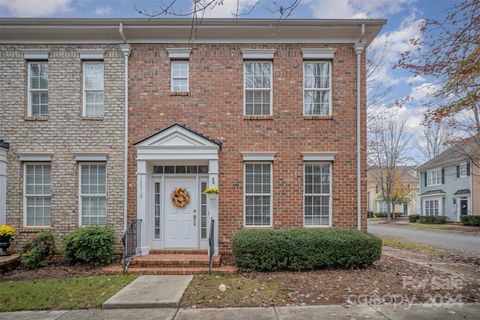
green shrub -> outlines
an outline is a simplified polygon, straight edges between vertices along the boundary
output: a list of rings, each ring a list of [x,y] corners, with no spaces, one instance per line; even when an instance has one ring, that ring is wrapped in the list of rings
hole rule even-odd
[[[387,213],[381,212],[383,213],[374,213],[373,215],[378,218],[385,218],[387,217]],[[396,212],[395,215],[396,218],[404,216],[403,215],[403,213],[401,212]]]
[[[382,241],[376,236],[355,230],[310,230],[302,229],[280,230],[263,230],[253,229],[239,231],[234,234],[232,246],[235,262],[242,271],[261,271],[296,270],[305,270],[329,267],[340,267],[344,268],[359,267],[366,267],[381,258]]]
[[[53,255],[55,251],[55,242],[53,233],[49,231],[41,231],[33,238],[28,240],[22,247],[21,264],[25,267],[30,269],[34,269],[48,266]]]
[[[93,267],[103,266],[112,262],[114,253],[114,247],[116,240],[116,235],[114,229],[110,226],[105,226],[93,225],[80,228],[64,237],[63,241],[62,252],[63,256],[67,262],[74,263],[80,263],[87,264]]]
[[[420,218],[421,216],[418,214],[413,214],[408,216],[409,222],[413,223],[417,222]]]
[[[480,226],[480,216],[464,215],[461,216],[461,221],[464,225],[469,226]]]
[[[443,224],[447,222],[447,217],[445,216],[421,216],[420,219],[420,223],[427,224]]]

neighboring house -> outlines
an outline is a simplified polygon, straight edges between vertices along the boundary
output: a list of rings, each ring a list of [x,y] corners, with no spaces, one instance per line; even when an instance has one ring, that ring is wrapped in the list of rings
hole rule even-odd
[[[421,215],[444,215],[453,221],[459,221],[462,215],[480,215],[480,171],[478,167],[479,148],[477,143],[470,139],[464,142],[457,143],[436,157],[428,161],[417,168],[419,174],[421,201]]]
[[[400,213],[404,215],[418,214],[420,212],[419,191],[419,187],[417,173],[414,166],[397,166],[398,180],[398,189],[402,192],[403,197],[402,201],[396,202],[392,211],[390,212]],[[368,212],[374,213],[387,214],[389,204],[383,200],[379,175],[379,169],[376,167],[369,167],[367,170],[367,190]]]
[[[7,192],[7,223],[22,227],[20,233],[49,227],[59,234],[88,223],[109,223],[124,231],[124,223],[141,218],[140,253],[147,254],[153,249],[207,249],[211,220],[215,221],[215,247],[226,253],[231,252],[232,233],[243,228],[337,227],[366,229],[366,170],[365,49],[385,24],[386,20],[247,20],[203,19],[194,32],[199,38],[191,41],[191,21],[187,19],[41,20],[4,19],[2,35],[2,118],[0,137],[9,142]],[[124,197],[125,116],[126,104],[128,109],[128,198]],[[183,207],[174,206],[171,195],[180,186],[189,192],[189,203]],[[220,196],[209,198],[203,191],[208,187],[220,187]],[[128,203],[128,218],[124,218],[126,199]]]

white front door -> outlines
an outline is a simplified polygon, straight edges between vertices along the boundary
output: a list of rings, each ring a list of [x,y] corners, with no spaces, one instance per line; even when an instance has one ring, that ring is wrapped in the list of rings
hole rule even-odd
[[[165,206],[165,248],[198,248],[198,229],[197,224],[199,223],[197,210],[198,208],[198,189],[195,178],[165,178],[165,185],[164,200]],[[184,207],[180,208],[174,205],[172,199],[172,194],[178,186],[186,189],[190,196],[190,202]]]

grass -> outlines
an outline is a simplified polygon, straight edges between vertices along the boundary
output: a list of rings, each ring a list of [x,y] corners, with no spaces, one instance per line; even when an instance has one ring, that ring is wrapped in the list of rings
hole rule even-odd
[[[77,277],[58,279],[25,280],[17,281],[4,281],[0,283],[0,312],[27,310],[75,309],[96,308],[101,307],[102,303],[133,280],[135,276],[128,275],[112,276],[101,275],[99,276]]]
[[[432,229],[436,230],[441,229],[449,229],[451,226],[443,224],[431,224],[413,223],[408,223],[410,224],[406,225],[407,227],[419,229]]]
[[[445,251],[443,250],[433,248],[426,246],[421,245],[414,243],[409,242],[405,242],[389,239],[383,239],[382,241],[384,246],[405,250],[414,251],[424,253],[436,254],[445,253]]]
[[[268,305],[273,301],[285,298],[289,291],[289,289],[279,283],[272,281],[265,281],[249,278],[239,275],[233,275],[213,274],[211,275],[201,275],[195,276],[186,291],[181,302],[182,307],[200,306],[217,307],[240,306],[253,306]],[[220,284],[226,285],[226,291],[222,293],[219,289]]]

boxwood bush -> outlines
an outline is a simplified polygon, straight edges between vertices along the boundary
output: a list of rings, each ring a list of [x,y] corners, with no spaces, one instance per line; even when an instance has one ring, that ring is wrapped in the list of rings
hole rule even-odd
[[[309,230],[305,229],[275,230],[264,230],[253,229],[239,231],[234,234],[232,246],[235,263],[243,271],[307,270],[320,268],[333,267],[349,268],[354,267],[365,267],[380,259],[382,247],[382,241],[376,236],[355,230]]]
[[[114,229],[110,226],[105,226],[93,225],[80,228],[64,237],[63,241],[62,252],[64,258],[67,262],[74,263],[81,263],[89,265],[93,267],[98,267],[103,266],[112,262],[114,257],[114,247],[116,240],[116,235]]]
[[[55,252],[55,241],[53,233],[49,231],[40,231],[34,238],[30,239],[22,246],[21,263],[24,267],[31,269],[35,269],[48,266],[52,257]]]
[[[414,223],[416,222],[420,219],[420,215],[418,214],[411,214],[413,215],[409,215],[408,218],[409,222]]]
[[[420,219],[420,223],[427,224],[442,224],[446,223],[448,218],[445,216],[421,216]]]
[[[461,221],[464,225],[469,226],[480,226],[480,216],[464,215],[461,216]]]

